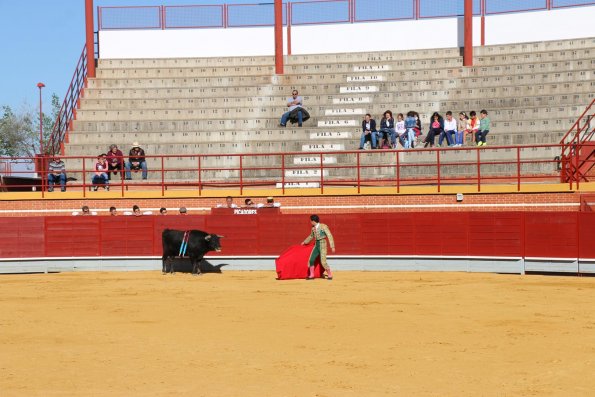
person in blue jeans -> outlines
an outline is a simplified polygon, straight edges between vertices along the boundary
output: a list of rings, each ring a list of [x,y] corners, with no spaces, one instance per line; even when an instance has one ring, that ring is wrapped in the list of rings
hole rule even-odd
[[[65,169],[65,163],[57,156],[48,164],[48,191],[53,192],[55,183],[60,183],[61,189],[62,192],[66,191],[66,183],[67,179]]]
[[[445,137],[446,138],[448,146],[455,146],[455,139],[457,128],[457,124],[456,120],[452,116],[452,111],[446,111],[446,117],[444,121],[444,128],[439,137],[439,141],[438,142],[439,146],[442,146]]]
[[[380,128],[378,132],[379,144],[379,148],[384,148],[382,147],[387,146],[390,148],[396,148],[396,138],[395,121],[393,117],[392,111],[386,110],[383,115],[383,117],[380,122]]]
[[[414,148],[415,138],[415,128],[417,124],[417,121],[415,117],[415,112],[409,111],[405,120],[406,135],[405,146],[406,149]]]
[[[147,167],[145,157],[145,153],[143,149],[139,146],[138,142],[134,142],[131,149],[129,153],[129,161],[125,163],[126,177],[127,181],[131,179],[131,170],[136,170],[134,171],[142,170],[142,178],[143,180],[147,179]]]
[[[303,98],[298,95],[298,90],[292,90],[292,97],[287,98],[287,103],[288,111],[283,114],[280,121],[280,127],[286,127],[287,122],[290,118],[293,111],[297,109],[297,113],[298,127],[302,127],[303,119],[303,113],[301,109],[303,105]]]
[[[376,123],[374,119],[372,119],[370,113],[366,114],[362,123],[362,133],[360,138],[360,142],[359,149],[363,149],[366,139],[371,140],[372,149],[377,147],[376,132]]]

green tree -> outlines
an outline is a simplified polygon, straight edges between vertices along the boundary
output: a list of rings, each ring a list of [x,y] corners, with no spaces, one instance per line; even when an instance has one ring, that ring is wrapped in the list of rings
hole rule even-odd
[[[3,106],[0,121],[0,156],[9,157],[34,157],[36,153],[39,153],[40,146],[39,127],[39,111],[25,105],[24,110],[17,113],[12,110],[10,106]],[[54,124],[60,109],[60,101],[55,92],[52,97],[49,115],[46,111],[42,113],[44,153],[48,153],[48,144]]]

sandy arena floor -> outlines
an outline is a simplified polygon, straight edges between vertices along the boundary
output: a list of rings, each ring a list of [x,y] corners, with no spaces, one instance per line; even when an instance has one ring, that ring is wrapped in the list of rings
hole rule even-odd
[[[222,274],[162,276],[159,272],[104,273],[73,273],[42,275],[0,275],[0,397],[70,396],[475,396],[594,396],[595,388],[595,278],[494,275],[454,273],[385,273],[337,272],[335,281],[275,281],[273,272],[226,272]]]

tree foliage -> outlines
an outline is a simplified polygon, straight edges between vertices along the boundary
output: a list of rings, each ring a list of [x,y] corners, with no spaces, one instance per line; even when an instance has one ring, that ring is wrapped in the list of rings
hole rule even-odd
[[[39,111],[29,106],[25,105],[22,111],[16,112],[9,106],[2,106],[1,110],[0,127],[0,156],[13,158],[18,157],[32,157],[39,152],[40,147],[39,124]],[[42,116],[43,130],[44,152],[47,152],[49,138],[60,109],[60,102],[57,95],[53,93],[49,113],[43,112]]]

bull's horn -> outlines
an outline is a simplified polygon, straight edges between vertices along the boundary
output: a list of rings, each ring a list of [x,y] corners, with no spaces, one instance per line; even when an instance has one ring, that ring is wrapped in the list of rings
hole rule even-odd
[[[211,239],[211,235],[207,235],[206,237],[205,235],[205,240],[209,241]]]
[[[222,238],[226,237],[222,235],[217,235],[217,237]]]

